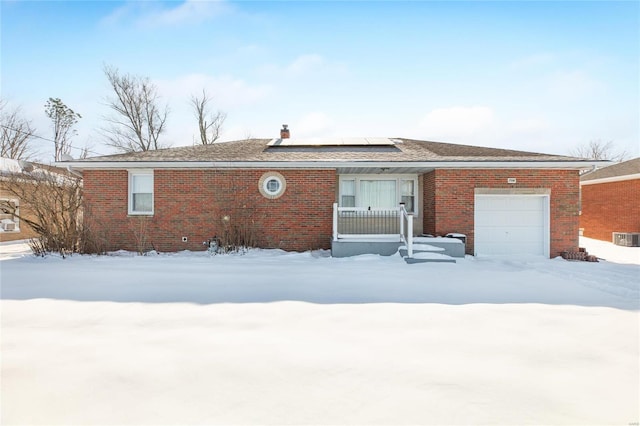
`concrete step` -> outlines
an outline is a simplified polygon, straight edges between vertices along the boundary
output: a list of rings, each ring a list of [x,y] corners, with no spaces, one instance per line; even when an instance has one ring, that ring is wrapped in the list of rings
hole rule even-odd
[[[440,253],[436,251],[426,251],[416,250],[414,247],[413,257],[408,257],[408,253],[406,248],[400,248],[399,255],[404,259],[406,263],[410,264],[419,263],[456,263],[456,259],[443,253]]]
[[[454,258],[444,259],[428,259],[410,258],[406,257],[408,258],[404,258],[404,259],[407,264],[426,263],[456,263],[456,261]]]
[[[415,237],[413,240],[414,251],[419,250],[423,250],[434,251],[430,247],[437,247],[444,250],[444,254],[457,258],[465,258],[465,244],[461,241],[455,238],[435,237]],[[421,246],[429,247],[428,249],[421,248]]]

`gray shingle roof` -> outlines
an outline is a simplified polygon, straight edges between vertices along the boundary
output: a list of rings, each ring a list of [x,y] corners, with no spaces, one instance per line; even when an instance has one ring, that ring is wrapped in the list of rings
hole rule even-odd
[[[623,162],[589,172],[581,176],[581,181],[587,181],[606,178],[618,177],[636,174],[640,174],[640,157]]]
[[[85,163],[98,162],[198,162],[204,161],[221,162],[285,162],[308,161],[318,162],[329,161],[373,162],[380,161],[389,162],[492,161],[579,161],[584,159],[571,157],[502,149],[397,138],[394,138],[395,144],[390,146],[267,146],[272,139],[252,139],[203,145],[170,148],[159,150],[95,157],[76,161]]]

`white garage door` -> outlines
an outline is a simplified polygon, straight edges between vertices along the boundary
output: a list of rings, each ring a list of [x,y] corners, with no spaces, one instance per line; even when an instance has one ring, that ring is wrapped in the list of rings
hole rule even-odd
[[[549,229],[548,212],[548,196],[532,195],[475,195],[475,255],[514,255],[518,256],[527,255],[549,255],[548,242]]]

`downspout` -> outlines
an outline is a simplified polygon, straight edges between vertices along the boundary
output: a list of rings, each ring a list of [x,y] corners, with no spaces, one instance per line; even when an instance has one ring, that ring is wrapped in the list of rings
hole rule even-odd
[[[70,165],[66,167],[67,171],[72,174],[80,178],[83,178],[83,175],[81,173],[77,172],[72,169],[72,165],[71,167]]]

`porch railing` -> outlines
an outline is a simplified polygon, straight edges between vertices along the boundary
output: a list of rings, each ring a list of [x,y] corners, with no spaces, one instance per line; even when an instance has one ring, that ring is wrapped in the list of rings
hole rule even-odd
[[[407,249],[407,256],[412,259],[413,255],[413,214],[407,212],[404,203],[401,203],[399,208],[400,212],[400,230],[401,238],[406,245]]]
[[[397,241],[405,242],[412,255],[413,225],[413,215],[407,212],[403,203],[395,208],[383,208],[339,207],[337,203],[333,203],[333,240],[337,241],[341,239],[392,239],[397,238]]]

